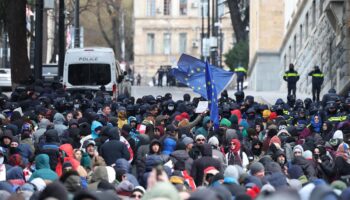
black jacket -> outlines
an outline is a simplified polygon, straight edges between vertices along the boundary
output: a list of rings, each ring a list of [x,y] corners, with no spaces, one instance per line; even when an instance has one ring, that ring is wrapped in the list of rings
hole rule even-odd
[[[204,171],[207,167],[212,166],[221,171],[221,165],[220,161],[212,157],[212,149],[210,145],[208,144],[204,144],[202,150],[202,157],[194,161],[192,167],[191,171],[191,175],[193,178],[197,186],[198,186],[202,185],[204,176]]]
[[[295,85],[299,79],[299,75],[298,72],[293,69],[294,70],[290,69],[287,71],[286,71],[283,77],[284,80],[287,81],[288,85],[289,84]]]
[[[104,159],[107,165],[109,166],[115,163],[117,159],[122,158],[129,160],[130,156],[129,152],[126,145],[123,143],[119,141],[119,133],[118,129],[114,127],[114,128],[109,129],[108,133],[109,139],[109,141],[103,144],[100,149],[100,154]]]
[[[324,80],[324,76],[322,72],[318,69],[311,71],[308,75],[308,76],[312,76],[312,85],[315,86],[321,86]]]

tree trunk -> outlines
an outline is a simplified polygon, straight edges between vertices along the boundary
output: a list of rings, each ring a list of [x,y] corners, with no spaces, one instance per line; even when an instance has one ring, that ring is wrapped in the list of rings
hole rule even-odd
[[[8,5],[6,10],[7,12],[6,19],[9,38],[10,52],[11,57],[10,58],[12,85],[17,85],[29,81],[32,76],[27,50],[26,22],[26,1],[22,0],[7,0]]]
[[[246,30],[246,28],[249,22],[249,8],[246,8],[248,15],[244,16],[245,17],[242,21],[242,14],[240,11],[239,5],[240,1],[238,0],[229,0],[227,1],[231,18],[231,21],[234,31],[237,42],[238,44],[238,42],[246,40],[248,37],[248,33]]]

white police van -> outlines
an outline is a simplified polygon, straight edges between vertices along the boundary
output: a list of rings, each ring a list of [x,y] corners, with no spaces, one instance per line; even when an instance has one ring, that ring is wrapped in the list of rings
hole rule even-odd
[[[98,90],[104,85],[106,91],[112,93],[115,98],[117,93],[118,83],[118,78],[122,77],[119,63],[116,61],[115,56],[113,49],[109,48],[101,47],[91,47],[89,48],[76,48],[68,49],[65,55],[64,67],[63,74],[63,85],[67,91]]]

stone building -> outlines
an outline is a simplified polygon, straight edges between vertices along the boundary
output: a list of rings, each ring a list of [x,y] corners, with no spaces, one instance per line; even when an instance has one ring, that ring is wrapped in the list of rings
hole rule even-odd
[[[349,26],[350,12],[350,1],[346,0],[300,0],[295,1],[294,10],[289,16],[284,15],[286,21],[284,29],[283,39],[280,48],[275,52],[279,57],[279,65],[273,66],[279,70],[273,70],[268,79],[277,79],[273,81],[280,87],[267,89],[278,89],[282,91],[286,91],[286,84],[282,78],[283,74],[288,68],[289,63],[293,63],[300,75],[300,79],[297,85],[297,93],[311,94],[311,77],[306,76],[317,64],[325,74],[325,80],[323,85],[321,94],[323,94],[331,88],[335,88],[340,93],[345,94],[349,90],[350,84],[350,30]],[[258,67],[255,60],[259,60],[260,54],[250,55],[257,58],[251,62],[251,76],[253,76]],[[286,7],[282,11],[286,13]],[[284,0],[285,3],[289,0]]]
[[[201,44],[202,20],[201,13],[203,4],[204,22],[204,33],[207,33],[207,6],[208,0],[134,0],[134,65],[135,73],[139,73],[147,80],[155,75],[160,66],[165,65],[171,65],[175,64],[182,53],[186,53],[195,57],[200,58],[201,54]],[[219,9],[219,13],[223,13],[220,18],[221,24],[220,29],[222,33],[222,39],[223,43],[222,50],[223,54],[233,47],[234,37],[228,9],[224,6]]]

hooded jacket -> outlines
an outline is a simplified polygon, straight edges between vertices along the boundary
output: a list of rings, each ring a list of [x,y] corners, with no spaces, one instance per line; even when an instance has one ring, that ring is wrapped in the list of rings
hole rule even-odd
[[[24,178],[23,169],[21,167],[17,166],[13,167],[6,172],[6,177],[7,181],[14,185],[16,185],[20,186],[24,184],[25,183]]]
[[[54,124],[54,129],[57,130],[59,136],[61,136],[63,133],[67,128],[68,127],[64,125],[65,120],[64,116],[60,113],[56,113],[54,116],[53,122]]]
[[[39,141],[40,136],[42,136],[46,131],[47,127],[50,123],[51,122],[47,119],[43,118],[39,123],[38,125],[38,129],[34,132],[34,135],[33,133],[35,143],[38,143]]]
[[[114,164],[117,159],[122,158],[129,160],[130,158],[130,154],[127,147],[123,142],[119,141],[120,138],[118,129],[115,127],[108,129],[107,135],[109,139],[109,141],[103,144],[100,149],[100,154],[104,159],[107,165],[111,165]]]
[[[56,173],[50,169],[49,158],[49,156],[45,154],[39,154],[35,159],[36,170],[32,175],[29,180],[30,181],[36,178],[41,178],[45,180],[55,181],[58,177]]]
[[[209,134],[207,128],[207,123],[211,122],[210,121],[210,117],[209,116],[205,116],[207,117],[204,117],[202,122],[202,126],[195,131],[195,135],[200,135],[200,134],[205,136],[207,138]]]
[[[191,175],[195,181],[195,182],[197,186],[201,186],[203,181],[204,171],[207,167],[212,166],[216,168],[217,170],[221,171],[221,165],[220,161],[212,157],[212,150],[211,145],[207,144],[204,144],[202,147],[202,157],[194,161],[192,167],[191,171]]]
[[[187,151],[185,150],[176,150],[170,154],[170,158],[174,164],[175,166],[176,162],[184,162],[185,166],[185,170],[189,173],[191,172],[192,166],[194,161],[193,160],[189,155]]]

